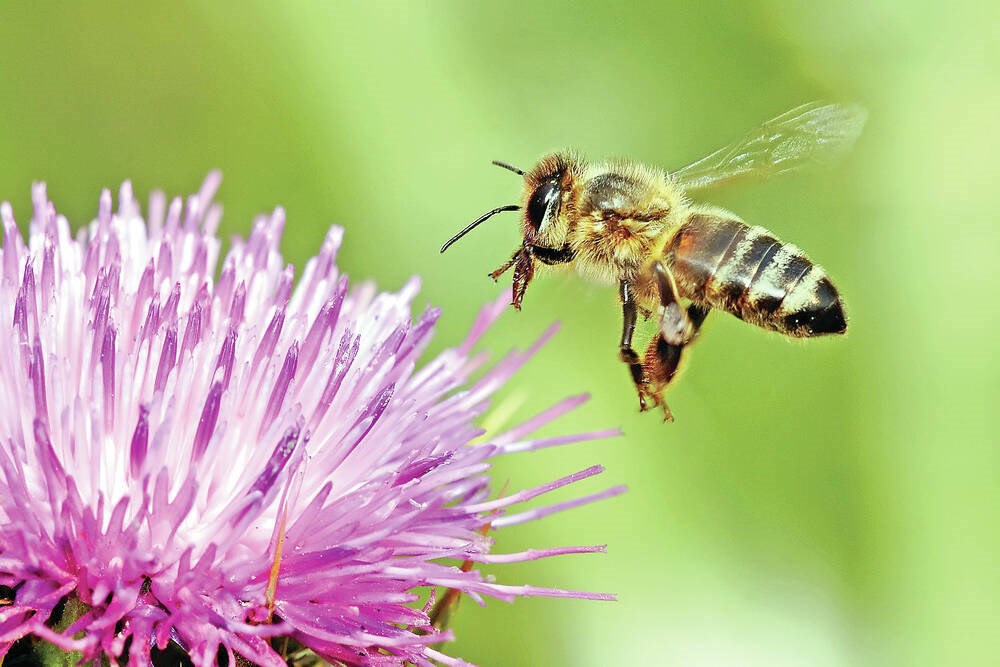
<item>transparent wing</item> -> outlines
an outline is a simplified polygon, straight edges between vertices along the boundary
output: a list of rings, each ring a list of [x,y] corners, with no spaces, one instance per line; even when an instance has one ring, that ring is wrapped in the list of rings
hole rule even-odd
[[[834,162],[849,151],[860,134],[867,118],[867,110],[857,105],[827,104],[812,102],[796,108],[768,121],[748,132],[742,139],[672,173],[676,182],[684,189],[699,189],[747,176],[763,179],[815,165],[822,165]]]

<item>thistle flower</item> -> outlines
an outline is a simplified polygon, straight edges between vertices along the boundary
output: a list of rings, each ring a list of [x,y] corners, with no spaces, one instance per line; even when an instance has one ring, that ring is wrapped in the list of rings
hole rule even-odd
[[[475,424],[491,396],[537,349],[512,353],[472,381],[485,359],[471,348],[504,308],[503,300],[483,309],[466,340],[415,370],[440,312],[431,308],[411,322],[416,279],[397,293],[378,293],[368,284],[351,290],[334,262],[343,232],[334,227],[297,281],[277,250],[285,216],[281,209],[256,221],[248,240],[235,239],[216,281],[220,208],[210,203],[220,178],[213,173],[187,202],[153,194],[146,222],[127,182],[121,188],[117,213],[108,190],[101,195],[98,218],[74,237],[38,184],[27,243],[19,235],[10,204],[0,206],[4,234],[0,267],[0,397],[0,659],[21,638],[33,636],[88,660],[107,658],[142,665],[173,641],[198,665],[243,657],[261,665],[285,665],[272,640],[282,636],[344,664],[464,664],[431,648],[453,636],[430,622],[435,589],[444,587],[475,599],[535,596],[612,599],[602,594],[496,583],[468,563],[500,563],[603,550],[601,546],[543,548],[514,554],[492,554],[488,532],[618,494],[619,486],[564,502],[520,511],[517,504],[600,473],[598,465],[535,488],[495,496],[487,474],[492,457],[611,435],[609,431],[533,440],[530,433],[583,401],[572,397],[502,434],[484,434]]]

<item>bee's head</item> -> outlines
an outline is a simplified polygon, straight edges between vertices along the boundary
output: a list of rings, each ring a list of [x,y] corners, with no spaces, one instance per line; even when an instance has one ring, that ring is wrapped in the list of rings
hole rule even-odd
[[[522,233],[525,244],[556,250],[562,248],[565,244],[568,231],[566,208],[573,205],[564,195],[571,187],[575,174],[574,165],[579,163],[573,156],[563,153],[553,153],[542,158],[531,170],[524,174],[524,185],[522,191]]]
[[[544,157],[527,173],[506,163],[494,161],[495,165],[524,177],[521,205],[509,205],[497,207],[479,217],[446,242],[441,249],[442,253],[455,242],[479,225],[500,212],[522,210],[522,244],[515,250],[511,259],[490,275],[495,281],[507,270],[514,266],[513,305],[519,309],[524,292],[533,275],[533,269],[536,256],[547,263],[567,260],[563,259],[553,260],[554,255],[563,252],[568,231],[568,226],[562,213],[566,207],[572,204],[565,201],[564,193],[568,191],[574,177],[573,165],[579,163],[569,154],[556,153]]]

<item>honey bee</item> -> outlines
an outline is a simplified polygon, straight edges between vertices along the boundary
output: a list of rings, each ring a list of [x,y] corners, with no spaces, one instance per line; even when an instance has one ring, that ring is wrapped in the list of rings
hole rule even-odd
[[[723,310],[751,324],[795,338],[845,333],[847,326],[841,298],[825,272],[794,245],[780,241],[768,229],[748,225],[727,210],[691,202],[686,193],[749,176],[764,178],[835,160],[849,150],[862,130],[867,114],[861,106],[811,103],[791,110],[756,127],[739,140],[673,173],[622,159],[589,164],[573,152],[547,154],[527,173],[502,161],[494,164],[524,177],[521,204],[498,207],[481,216],[444,244],[441,252],[492,216],[505,211],[522,211],[522,242],[507,261],[489,275],[495,280],[513,267],[512,307],[519,310],[538,261],[546,265],[572,264],[582,276],[617,285],[624,319],[618,356],[628,367],[643,412],[658,405],[666,421],[674,420],[663,394],[677,372],[684,349],[693,342],[711,309]],[[639,316],[656,319],[658,327],[641,358],[633,348],[632,339]]]

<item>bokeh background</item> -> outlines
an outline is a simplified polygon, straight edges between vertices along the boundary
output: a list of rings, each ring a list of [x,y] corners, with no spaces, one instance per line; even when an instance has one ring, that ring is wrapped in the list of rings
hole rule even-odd
[[[500,290],[485,277],[518,243],[514,216],[496,218],[442,257],[438,246],[468,221],[493,206],[516,201],[520,180],[488,164],[499,158],[527,168],[543,152],[568,145],[595,157],[616,154],[667,167],[684,165],[788,108],[813,99],[859,101],[871,110],[868,127],[852,156],[832,170],[706,193],[705,197],[805,248],[836,278],[850,310],[849,336],[794,344],[721,315],[710,318],[683,377],[669,396],[677,423],[637,413],[635,396],[615,354],[621,318],[614,290],[561,275],[535,280],[520,314],[509,312],[483,346],[497,354],[532,341],[555,319],[563,330],[505,392],[500,410],[517,420],[568,395],[591,391],[591,402],[549,430],[562,433],[620,425],[625,436],[505,460],[496,474],[518,489],[601,461],[608,472],[576,494],[627,482],[627,495],[498,535],[500,551],[578,543],[608,543],[609,553],[493,568],[502,581],[618,592],[617,604],[535,599],[460,608],[451,653],[483,665],[973,665],[994,663],[1000,625],[998,396],[998,231],[996,193],[1000,100],[996,5],[979,1],[807,3],[760,0],[727,2],[412,3],[4,3],[0,8],[0,193],[26,221],[31,181],[46,180],[57,207],[78,225],[94,217],[99,190],[129,179],[144,198],[154,186],[173,194],[191,193],[211,167],[223,169],[224,233],[246,233],[253,215],[280,203],[289,211],[284,250],[298,266],[317,249],[330,223],[348,229],[340,264],[353,276],[395,290],[413,273],[423,277],[422,299],[445,309],[433,352],[459,341],[478,308]]]

